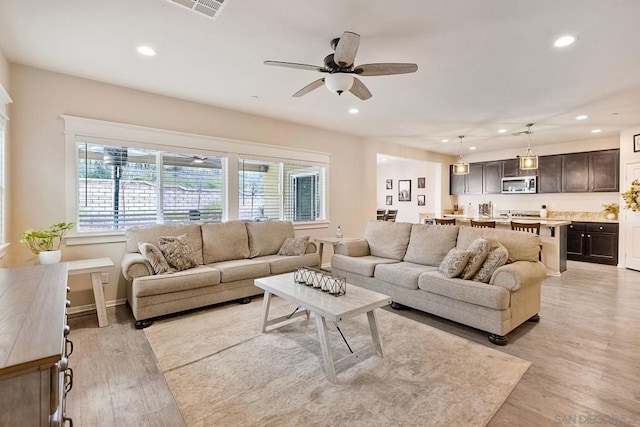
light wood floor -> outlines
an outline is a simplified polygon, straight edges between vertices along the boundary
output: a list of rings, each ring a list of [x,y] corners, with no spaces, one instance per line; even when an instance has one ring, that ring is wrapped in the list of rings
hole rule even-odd
[[[560,278],[548,278],[543,285],[541,323],[526,323],[511,334],[508,347],[496,347],[488,342],[486,333],[413,310],[394,311],[418,321],[529,361],[533,364],[489,425],[493,426],[618,425],[640,426],[640,331],[640,272],[592,264],[569,262],[568,269]],[[70,319],[75,350],[70,360],[74,371],[74,386],[68,397],[67,414],[73,418],[76,426],[184,426],[183,421],[143,332],[133,329],[133,319],[127,306],[108,309],[110,327],[98,329],[95,314]]]

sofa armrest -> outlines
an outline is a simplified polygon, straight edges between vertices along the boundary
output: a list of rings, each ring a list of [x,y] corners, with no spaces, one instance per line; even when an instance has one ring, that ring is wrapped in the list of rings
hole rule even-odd
[[[546,268],[543,263],[538,261],[534,262],[528,261],[518,261],[499,267],[493,274],[489,284],[503,287],[512,292],[514,292],[525,286],[529,286],[541,282],[546,276]]]
[[[317,252],[318,249],[316,244],[313,242],[308,242],[307,246],[306,247],[305,254],[313,253]]]
[[[342,242],[337,245],[335,252],[337,254],[355,257],[370,256],[370,251],[368,242],[364,239],[354,241]]]
[[[153,268],[147,259],[141,253],[127,253],[122,257],[121,265],[122,273],[125,278],[130,281],[136,278],[152,275],[154,274]]]

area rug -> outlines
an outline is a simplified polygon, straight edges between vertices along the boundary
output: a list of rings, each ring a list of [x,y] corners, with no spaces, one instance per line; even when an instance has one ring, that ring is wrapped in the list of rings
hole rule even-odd
[[[314,318],[299,317],[262,335],[259,330],[262,299],[257,299],[247,305],[230,304],[157,321],[145,332],[185,421],[188,426],[445,426],[485,426],[504,402],[529,366],[529,362],[452,335],[386,310],[377,310],[378,323],[384,346],[385,358],[372,356],[338,373],[338,384],[332,384],[326,377]],[[370,342],[366,315],[338,324],[350,347],[355,350]],[[334,325],[330,324],[330,343],[336,359],[347,355],[349,350]],[[272,298],[271,317],[291,312],[296,307],[279,298]]]

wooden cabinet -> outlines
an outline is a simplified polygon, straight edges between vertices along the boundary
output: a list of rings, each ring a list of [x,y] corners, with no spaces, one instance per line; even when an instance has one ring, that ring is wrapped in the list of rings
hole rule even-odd
[[[562,192],[615,192],[619,191],[619,150],[608,150],[601,151],[563,155],[562,174]]]
[[[538,193],[558,193],[562,191],[562,156],[558,155],[554,155],[552,156],[543,156],[539,157],[538,180]]]
[[[571,260],[612,265],[617,265],[618,261],[618,224],[612,223],[595,223],[575,222],[568,226],[567,241],[567,259]]]
[[[493,162],[487,162],[483,163],[483,194],[497,194],[501,193],[501,184],[503,165],[503,161],[495,161]]]
[[[450,167],[450,195],[476,194],[482,194],[483,188],[483,168],[482,163],[472,163],[470,166],[468,175],[453,175],[453,167]]]
[[[515,177],[520,176],[519,159],[508,159],[502,161],[502,168],[503,166],[502,175],[504,177]]]
[[[68,359],[74,347],[67,338],[69,331],[66,320],[67,263],[24,268],[0,270],[0,322],[2,338],[0,342],[0,426],[60,426],[72,422],[65,414],[65,398],[73,383],[73,373],[68,364]]]

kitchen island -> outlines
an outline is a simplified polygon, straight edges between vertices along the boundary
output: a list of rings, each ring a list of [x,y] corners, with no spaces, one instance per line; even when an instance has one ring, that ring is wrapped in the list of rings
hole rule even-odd
[[[470,220],[485,221],[496,221],[496,228],[510,229],[512,220],[517,222],[526,223],[541,223],[540,236],[542,243],[542,252],[541,259],[547,268],[547,276],[560,276],[561,273],[566,270],[567,250],[567,227],[572,222],[568,220],[544,219],[529,217],[514,217],[510,219],[503,217],[488,218],[470,217],[463,215],[444,214],[444,218],[456,218],[456,225],[466,226],[470,226]],[[421,218],[421,223],[430,222],[428,218]]]

